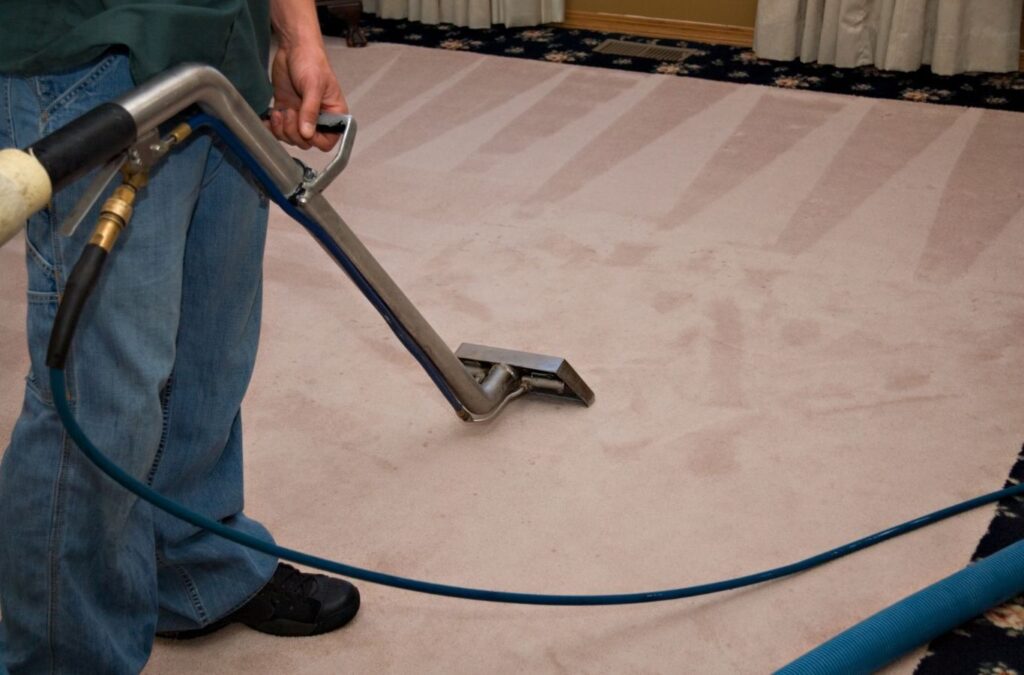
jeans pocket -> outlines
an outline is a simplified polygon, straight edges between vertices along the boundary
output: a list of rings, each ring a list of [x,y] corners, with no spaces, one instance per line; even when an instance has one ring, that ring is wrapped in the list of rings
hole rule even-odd
[[[41,293],[57,293],[56,275],[51,241],[52,229],[48,223],[34,223],[31,218],[25,233],[26,257],[28,272],[28,288],[30,292]],[[48,220],[45,214],[41,217],[36,216],[35,220]]]
[[[42,120],[44,129],[51,131],[105,101],[134,86],[129,71],[128,58],[122,49],[108,51],[91,63],[69,71],[38,76],[35,80],[43,114]]]

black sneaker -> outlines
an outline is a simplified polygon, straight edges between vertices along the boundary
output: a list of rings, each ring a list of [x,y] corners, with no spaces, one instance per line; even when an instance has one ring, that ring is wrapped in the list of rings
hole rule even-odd
[[[360,606],[360,596],[357,588],[345,580],[318,574],[304,573],[286,564],[280,562],[271,580],[247,603],[229,615],[203,628],[192,630],[158,632],[157,637],[181,640],[192,639],[208,635],[232,623],[242,623],[256,631],[279,636],[309,636],[322,634],[341,628],[355,616]]]

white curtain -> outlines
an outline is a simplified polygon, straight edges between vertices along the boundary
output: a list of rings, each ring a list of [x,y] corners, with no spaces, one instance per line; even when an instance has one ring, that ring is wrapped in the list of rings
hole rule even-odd
[[[968,71],[1003,72],[1018,70],[1021,39],[1022,0],[758,0],[754,49],[760,57],[768,59],[813,61],[845,67],[873,64],[881,70],[915,71],[922,64],[930,64],[935,73],[945,75]]]
[[[486,28],[494,24],[503,24],[509,26],[529,26],[564,21],[565,0],[363,0],[364,11],[376,14],[382,18],[407,18],[429,24],[448,23],[473,28]]]

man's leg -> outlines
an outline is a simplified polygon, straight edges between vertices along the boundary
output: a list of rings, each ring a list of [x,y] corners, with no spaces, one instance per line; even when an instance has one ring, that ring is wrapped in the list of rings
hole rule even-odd
[[[267,204],[235,157],[215,146],[188,234],[184,265],[181,313],[174,370],[164,396],[165,423],[164,436],[152,477],[156,489],[226,524],[270,541],[269,532],[243,514],[241,402],[251,377],[259,333],[262,284],[262,259],[267,219]],[[257,630],[278,635],[309,635],[327,632],[345,625],[359,611],[360,597],[356,588],[343,580],[303,573],[159,512],[155,513],[160,596],[159,630],[163,636],[183,638],[199,636],[235,620],[243,622]]]
[[[151,508],[101,475],[69,441],[55,414],[44,361],[48,335],[64,283],[95,222],[95,211],[71,240],[59,236],[56,230],[88,182],[87,178],[54,196],[52,207],[32,218],[27,231],[28,287],[28,337],[32,365],[21,413],[0,467],[0,585],[7,665],[13,675],[23,672],[138,673],[149,656],[158,610],[154,528]],[[144,480],[154,463],[161,436],[161,393],[172,371],[182,291],[182,269],[186,236],[205,170],[209,141],[201,138],[164,161],[141,194],[132,224],[123,234],[82,317],[66,370],[71,402],[83,428],[114,460]],[[49,76],[0,79],[3,143],[23,147],[133,85],[125,56],[113,54],[76,71]]]
[[[240,406],[252,373],[259,335],[262,282],[262,260],[267,221],[267,204],[233,156],[215,146],[210,153],[207,169],[187,237],[180,320],[173,373],[165,391],[165,432],[152,477],[155,488],[197,511],[240,530],[271,541],[270,533],[243,514],[242,440]],[[225,616],[258,591],[271,577],[278,563],[274,558],[257,553],[161,513],[156,513],[160,599],[159,631],[198,629]]]

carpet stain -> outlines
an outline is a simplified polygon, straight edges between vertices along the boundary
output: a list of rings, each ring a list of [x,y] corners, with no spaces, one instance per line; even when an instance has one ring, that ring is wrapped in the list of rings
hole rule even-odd
[[[699,250],[691,252],[684,265],[685,271],[700,273],[702,274],[711,272],[718,264],[718,258],[715,251],[708,249]]]
[[[809,319],[795,319],[787,322],[783,327],[781,331],[781,337],[787,345],[798,347],[804,347],[817,341],[821,335],[821,328],[817,321]]]
[[[686,352],[692,350],[696,343],[701,333],[697,328],[693,327],[680,333],[677,338],[673,341],[672,346],[682,352]]]
[[[604,264],[620,267],[634,267],[642,264],[647,257],[654,251],[656,247],[644,244],[618,243],[606,260]]]
[[[673,292],[659,291],[654,293],[650,303],[653,308],[660,314],[666,314],[674,311],[680,308],[684,305],[692,302],[694,297],[692,293],[679,293]]]
[[[750,286],[754,288],[770,291],[773,284],[779,277],[785,274],[785,270],[777,269],[747,268],[743,270],[746,283]]]
[[[587,262],[597,262],[598,254],[595,248],[561,234],[556,234],[546,238],[537,248],[558,258],[568,264],[577,264]]]
[[[737,439],[748,427],[749,420],[734,421],[689,433],[683,436],[678,444],[685,454],[685,467],[693,475],[699,477],[720,477],[737,471],[740,467],[737,448]]]
[[[905,391],[911,389],[919,388],[929,383],[931,379],[930,373],[920,371],[915,369],[907,369],[892,373],[888,376],[885,386],[888,391]]]
[[[707,313],[712,323],[712,330],[709,340],[710,360],[709,387],[712,404],[727,407],[742,407],[747,404],[743,389],[745,334],[741,312],[735,301],[728,299],[715,301]]]
[[[643,437],[626,441],[602,442],[602,447],[603,451],[620,459],[641,459],[648,455],[646,451],[650,449],[657,440],[655,437]]]
[[[387,341],[360,335],[358,338],[360,343],[377,355],[389,364],[401,364],[406,365],[411,357],[398,345],[397,341],[387,340]]]
[[[483,322],[489,322],[493,320],[493,313],[488,305],[473,299],[456,290],[452,290],[447,293],[445,297],[447,298],[450,306],[455,310],[473,317]]]

